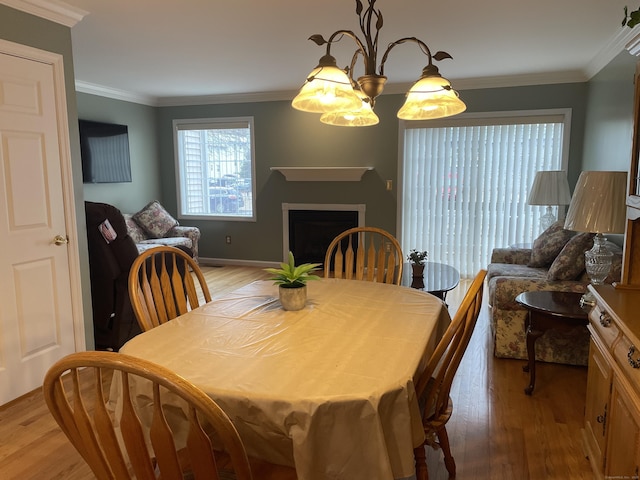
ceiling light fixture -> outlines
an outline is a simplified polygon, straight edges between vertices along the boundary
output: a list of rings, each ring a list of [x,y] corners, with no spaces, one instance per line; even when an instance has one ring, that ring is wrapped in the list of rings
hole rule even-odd
[[[298,94],[292,101],[292,107],[303,111],[323,114],[320,121],[330,124],[344,126],[357,126],[376,125],[379,120],[373,111],[376,97],[382,93],[387,78],[384,74],[384,65],[390,52],[395,46],[409,42],[416,43],[427,56],[428,64],[423,70],[420,78],[407,93],[405,102],[398,114],[398,118],[406,120],[420,120],[440,118],[454,115],[466,111],[466,106],[448,80],[440,75],[438,68],[433,64],[433,60],[438,61],[452,57],[447,52],[439,51],[433,55],[426,44],[415,37],[406,37],[391,43],[383,54],[378,74],[377,70],[378,34],[384,23],[381,11],[375,9],[376,0],[367,0],[369,6],[365,10],[361,0],[356,0],[356,12],[365,41],[361,41],[359,37],[351,31],[342,29],[335,32],[326,40],[319,33],[308,38],[320,46],[326,44],[326,54],[321,58],[317,67],[310,73]],[[344,69],[337,67],[336,59],[329,53],[332,43],[341,40],[344,35],[353,39],[357,46],[350,65]],[[352,75],[359,55],[363,58],[365,74],[354,81]],[[375,32],[371,27],[375,18]]]

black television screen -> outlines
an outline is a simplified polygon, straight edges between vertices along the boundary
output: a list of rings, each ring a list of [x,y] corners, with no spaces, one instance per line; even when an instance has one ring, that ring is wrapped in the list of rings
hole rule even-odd
[[[79,127],[83,177],[83,183],[110,183],[131,182],[130,156],[129,151],[128,129],[127,125],[120,125],[83,120],[79,120]]]

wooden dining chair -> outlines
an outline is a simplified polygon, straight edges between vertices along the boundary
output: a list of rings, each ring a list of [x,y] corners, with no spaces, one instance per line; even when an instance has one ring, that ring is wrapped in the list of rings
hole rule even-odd
[[[325,255],[324,268],[324,277],[330,277],[372,281],[400,285],[402,279],[403,261],[402,249],[393,235],[383,229],[372,227],[356,227],[347,230],[336,236],[330,244]]]
[[[44,377],[43,392],[45,401],[54,419],[99,480],[129,479],[146,480],[166,479],[249,480],[253,478],[264,480],[297,480],[295,468],[277,465],[248,457],[242,441],[232,421],[214,400],[197,387],[172,371],[148,361],[119,353],[94,351],[70,354],[53,365]],[[122,411],[118,429],[113,410],[108,408],[109,385],[111,381],[120,383]],[[137,398],[130,394],[134,382],[150,382],[150,397]],[[181,432],[184,446],[174,437],[174,432]],[[183,408],[176,408],[176,398],[183,402]]]
[[[456,474],[455,459],[452,457],[446,425],[453,411],[453,403],[450,396],[452,381],[468,345],[479,315],[482,302],[484,281],[486,276],[486,270],[480,270],[474,278],[444,335],[439,342],[426,367],[415,386],[422,414],[422,418],[426,439],[422,445],[414,449],[417,480],[428,480],[425,446],[442,449],[445,463],[450,478],[454,478]]]
[[[228,416],[210,397],[185,379],[165,368],[147,361],[115,352],[93,352],[72,353],[49,368],[44,380],[43,389],[45,401],[55,420],[99,480],[136,478],[141,480],[182,478],[187,474],[196,480],[228,478],[230,472],[239,480],[252,480],[251,467],[245,449],[237,431]],[[122,417],[119,422],[122,438],[119,442],[114,415],[107,407],[108,388],[105,381],[114,371],[113,381],[121,382],[122,398]],[[130,386],[141,379],[149,380],[152,385],[152,398],[145,398],[144,402],[130,396]],[[177,416],[188,426],[184,449],[176,445],[170,424]],[[212,445],[211,431],[230,459],[224,472],[219,469]],[[184,410],[179,413],[163,404],[165,397],[180,398],[185,404]],[[148,418],[151,423],[149,427],[149,444],[145,440],[145,428],[139,418]],[[83,374],[83,379],[91,378],[90,386],[80,380],[80,369],[91,369],[90,375]]]
[[[194,278],[198,281],[201,292],[205,302],[211,301],[211,296],[204,275],[195,261],[186,253],[178,248],[167,246],[158,246],[141,253],[132,264],[129,274],[128,289],[133,310],[142,331],[147,331],[181,315],[199,306],[199,297]]]

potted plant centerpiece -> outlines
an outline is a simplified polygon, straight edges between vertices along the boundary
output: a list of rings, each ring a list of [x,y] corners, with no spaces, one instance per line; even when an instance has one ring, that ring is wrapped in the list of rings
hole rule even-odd
[[[267,268],[264,270],[274,275],[270,280],[274,280],[274,284],[279,286],[279,298],[284,310],[294,311],[304,308],[307,296],[306,282],[310,280],[316,280],[321,278],[310,273],[316,271],[321,264],[317,263],[307,263],[296,266],[293,253],[290,250],[288,258],[288,263],[280,263],[281,268]]]
[[[422,277],[424,272],[424,265],[428,257],[428,251],[419,251],[413,248],[408,255],[407,258],[411,264],[413,272],[413,277]]]

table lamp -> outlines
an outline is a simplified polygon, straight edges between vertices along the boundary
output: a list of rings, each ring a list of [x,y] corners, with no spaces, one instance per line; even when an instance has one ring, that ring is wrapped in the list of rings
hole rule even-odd
[[[569,205],[571,198],[566,172],[562,171],[537,171],[533,184],[529,193],[528,200],[528,205],[547,205],[546,213],[540,219],[540,225],[543,232],[552,225],[556,220],[551,207],[553,205]]]
[[[609,233],[624,234],[626,219],[626,191],[627,173],[622,171],[587,171],[581,173],[579,178],[568,210],[564,228],[568,230],[595,233],[593,248],[585,252],[585,266],[592,285],[598,285],[602,284],[610,272],[613,254],[606,246],[606,238],[603,234]],[[581,305],[591,305],[595,303],[592,293],[587,291],[580,301]]]

